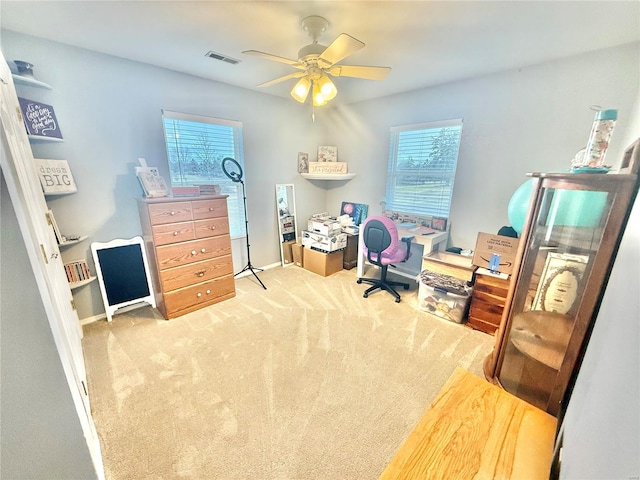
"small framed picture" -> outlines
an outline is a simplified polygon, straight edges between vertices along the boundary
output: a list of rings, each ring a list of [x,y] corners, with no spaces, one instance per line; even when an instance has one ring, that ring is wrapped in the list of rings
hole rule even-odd
[[[337,146],[318,146],[318,157],[317,162],[337,162]]]
[[[309,158],[308,153],[300,152],[298,154],[298,173],[308,173],[309,171]]]
[[[447,227],[447,221],[448,219],[444,217],[432,217],[431,224],[431,228],[432,228],[439,231],[446,231]]]

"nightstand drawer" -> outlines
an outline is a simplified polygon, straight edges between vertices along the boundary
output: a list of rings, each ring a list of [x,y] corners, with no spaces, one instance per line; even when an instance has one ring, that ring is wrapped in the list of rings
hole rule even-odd
[[[193,211],[193,219],[195,220],[220,217],[227,217],[227,203],[226,199],[217,199],[213,200],[200,200],[191,202]]]
[[[152,227],[152,232],[155,245],[159,246],[174,243],[196,239],[193,222],[184,222],[180,223],[161,225],[156,225]]]
[[[156,225],[169,223],[182,222],[192,220],[192,215],[191,204],[188,202],[167,202],[169,203],[153,204],[148,204],[149,216],[151,225]]]
[[[197,220],[194,222],[195,230],[195,238],[204,238],[214,236],[229,234],[229,226],[227,217],[218,217],[220,218],[215,218],[203,220]]]
[[[219,256],[227,255],[231,255],[231,247],[229,234],[221,236],[169,245],[160,246],[156,248],[156,254],[159,270],[163,270],[169,268],[209,259]]]
[[[231,255],[227,255],[201,262],[197,262],[182,266],[172,268],[161,271],[160,275],[163,291],[168,292],[191,285],[195,283],[206,281],[233,273],[232,259]]]
[[[170,292],[164,294],[164,299],[167,310],[169,314],[189,309],[195,306],[211,303],[215,303],[220,297],[227,296],[235,296],[234,278],[232,274],[206,282],[195,285]]]

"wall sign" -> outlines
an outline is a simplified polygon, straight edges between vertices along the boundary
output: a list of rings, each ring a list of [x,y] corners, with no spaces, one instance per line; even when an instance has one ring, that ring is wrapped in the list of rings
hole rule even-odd
[[[59,126],[53,107],[44,103],[30,100],[23,98],[18,98],[28,135],[62,139],[62,135]]]
[[[67,161],[63,160],[39,159],[34,159],[35,161],[37,174],[45,194],[60,194],[77,192],[77,188]]]

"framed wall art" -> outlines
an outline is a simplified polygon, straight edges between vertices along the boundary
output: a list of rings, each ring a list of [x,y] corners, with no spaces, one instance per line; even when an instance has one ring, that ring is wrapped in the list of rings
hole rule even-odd
[[[318,157],[317,162],[337,162],[337,146],[318,146]]]

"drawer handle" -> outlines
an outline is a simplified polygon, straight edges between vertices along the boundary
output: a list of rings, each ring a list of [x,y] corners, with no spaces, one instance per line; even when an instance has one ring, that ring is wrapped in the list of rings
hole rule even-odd
[[[216,228],[216,227],[214,224],[212,227],[211,225],[211,230],[215,230]]]
[[[199,277],[203,277],[206,271],[207,270],[201,270],[197,272],[196,271],[196,275]]]
[[[211,293],[211,290],[207,290],[206,293],[209,294]]]
[[[191,253],[193,256],[197,255],[197,253],[194,249]]]
[[[174,211],[172,211],[168,214],[170,215],[174,215],[177,213]]]
[[[209,211],[211,212],[215,210],[214,209],[213,207],[209,207]]]
[[[199,299],[202,295],[202,293],[198,292],[197,295],[197,296]]]
[[[201,251],[201,253],[206,253],[206,249],[204,248],[202,248]]]
[[[173,234],[174,236],[178,236],[178,232],[176,231],[174,231]]]

